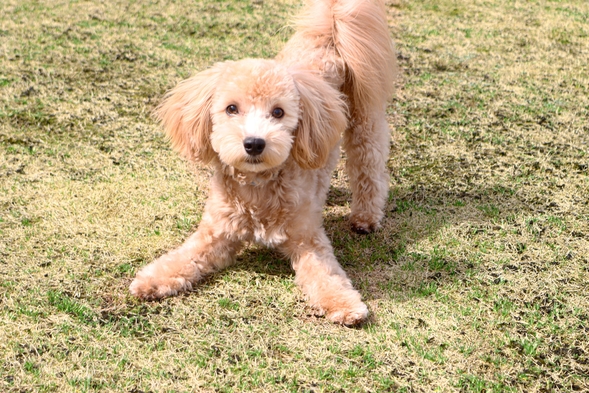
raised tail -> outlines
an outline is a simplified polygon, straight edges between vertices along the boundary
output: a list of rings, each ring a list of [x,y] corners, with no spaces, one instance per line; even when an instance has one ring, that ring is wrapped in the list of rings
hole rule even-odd
[[[393,92],[396,72],[396,58],[388,26],[383,0],[309,0],[309,4],[296,21],[297,35],[301,35],[313,40],[315,45],[332,48],[343,63],[344,81],[342,91],[347,94],[350,101],[350,110],[367,114],[375,110],[381,111]]]

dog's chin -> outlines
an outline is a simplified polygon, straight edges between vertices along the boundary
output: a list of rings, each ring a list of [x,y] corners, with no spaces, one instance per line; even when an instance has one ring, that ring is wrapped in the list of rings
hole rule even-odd
[[[245,163],[255,165],[264,163],[264,160],[260,157],[249,157],[249,156],[244,159]]]
[[[280,159],[277,157],[264,157],[263,155],[260,157],[253,157],[249,156],[243,157],[238,160],[231,160],[231,162],[224,161],[225,164],[229,165],[242,172],[253,173],[257,173],[270,170],[279,166],[283,164],[286,159]]]
[[[242,162],[233,166],[237,169],[244,172],[256,173],[265,171],[270,170],[277,165],[271,165],[263,160],[259,159],[247,159]]]

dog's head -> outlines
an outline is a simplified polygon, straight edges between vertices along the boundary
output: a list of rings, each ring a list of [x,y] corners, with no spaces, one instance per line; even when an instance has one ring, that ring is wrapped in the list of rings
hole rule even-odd
[[[259,60],[247,59],[242,61],[220,63],[182,82],[168,94],[157,110],[157,114],[171,140],[173,147],[188,159],[206,164],[217,159],[225,164],[246,172],[257,172],[273,168],[283,163],[291,155],[301,168],[310,169],[319,168],[325,165],[330,151],[338,141],[346,126],[346,109],[339,93],[314,72],[301,69],[288,69],[272,60]]]

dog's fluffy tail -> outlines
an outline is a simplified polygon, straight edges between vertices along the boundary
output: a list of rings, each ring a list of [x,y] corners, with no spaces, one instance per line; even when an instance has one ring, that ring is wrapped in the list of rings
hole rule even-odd
[[[345,82],[342,90],[346,93],[351,101],[351,110],[366,114],[374,110],[381,110],[393,92],[393,88],[396,71],[396,58],[388,27],[385,8],[383,0],[307,0],[309,3],[305,10],[296,21],[298,31],[308,37],[322,37],[328,44],[332,45],[345,64]]]

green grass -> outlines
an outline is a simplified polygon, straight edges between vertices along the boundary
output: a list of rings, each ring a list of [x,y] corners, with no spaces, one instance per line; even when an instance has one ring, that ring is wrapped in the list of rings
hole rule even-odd
[[[150,114],[167,90],[186,77],[218,61],[275,55],[292,32],[287,22],[300,6],[296,1],[135,2],[23,1],[4,1],[0,21],[0,392],[141,392],[236,391],[347,392],[564,392],[589,390],[589,291],[589,169],[589,71],[589,4],[584,1],[391,1],[386,3],[401,70],[397,93],[387,110],[392,127],[391,188],[382,230],[362,238],[349,231],[349,188],[342,162],[337,170],[323,215],[336,255],[371,309],[371,321],[359,329],[342,328],[313,315],[295,285],[289,263],[276,253],[255,245],[241,252],[236,266],[207,278],[193,293],[157,302],[141,302],[129,295],[127,287],[138,269],[185,239],[200,222],[210,173],[206,168],[192,168],[173,153]]]

